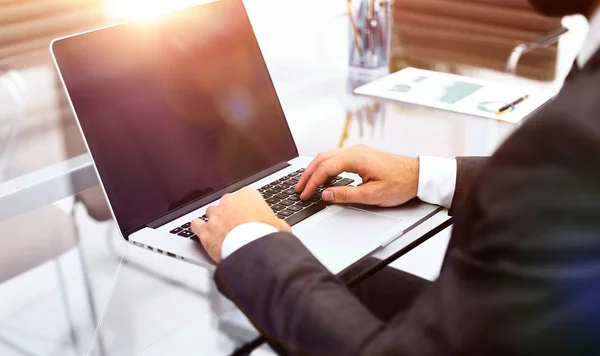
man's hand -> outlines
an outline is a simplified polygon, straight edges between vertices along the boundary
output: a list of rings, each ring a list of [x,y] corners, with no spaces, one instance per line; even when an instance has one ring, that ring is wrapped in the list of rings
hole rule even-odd
[[[310,164],[300,178],[295,190],[302,193],[301,198],[306,199],[316,192],[318,186],[325,183],[327,179],[334,177],[343,172],[350,172],[359,174],[363,181],[363,185],[359,187],[334,187],[326,189],[322,194],[322,198],[326,201],[341,203],[356,203],[388,207],[397,206],[403,204],[417,196],[419,175],[419,160],[395,155],[361,145],[335,150],[319,154]]]
[[[259,192],[253,189],[247,187],[234,194],[227,194],[222,197],[219,205],[213,205],[208,208],[206,212],[209,222],[205,222],[199,219],[192,221],[191,227],[193,232],[199,237],[204,247],[211,258],[218,264],[221,259],[221,248],[224,240],[228,233],[239,225],[250,222],[262,222],[273,226],[281,231],[286,231],[291,232],[291,229],[287,223],[276,216],[264,200]]]

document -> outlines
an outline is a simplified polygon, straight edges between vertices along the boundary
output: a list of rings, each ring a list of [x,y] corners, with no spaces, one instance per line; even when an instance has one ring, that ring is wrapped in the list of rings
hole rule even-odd
[[[555,96],[557,92],[538,88],[483,80],[469,77],[418,69],[410,67],[369,83],[354,90],[355,94],[381,98],[417,105],[425,106],[464,114],[517,123]],[[529,97],[498,116],[497,110],[523,96]]]

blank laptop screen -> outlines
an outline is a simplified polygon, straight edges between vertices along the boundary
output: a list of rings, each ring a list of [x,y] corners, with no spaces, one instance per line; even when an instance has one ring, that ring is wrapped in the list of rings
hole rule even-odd
[[[185,204],[219,190],[261,171],[297,156],[297,151],[242,2],[237,0],[223,0],[179,11],[160,18],[117,26],[54,42],[53,51],[85,137],[122,232],[133,229]]]

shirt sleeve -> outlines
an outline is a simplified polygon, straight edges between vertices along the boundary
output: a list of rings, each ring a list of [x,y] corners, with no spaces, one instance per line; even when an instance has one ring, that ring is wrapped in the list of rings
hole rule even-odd
[[[420,166],[418,189],[417,197],[421,200],[428,203],[442,206],[449,209],[451,207],[455,191],[457,171],[457,164],[455,159],[424,156],[419,156]]]
[[[241,224],[228,233],[223,242],[221,250],[221,258],[225,259],[239,249],[248,244],[264,236],[274,233],[278,231],[275,227],[264,223],[256,222],[251,222],[249,223]]]

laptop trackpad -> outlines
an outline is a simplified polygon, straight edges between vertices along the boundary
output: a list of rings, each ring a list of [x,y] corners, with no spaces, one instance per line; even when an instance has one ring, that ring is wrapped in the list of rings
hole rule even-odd
[[[311,252],[333,273],[337,273],[376,249],[393,234],[401,232],[401,227],[396,232],[392,228],[400,224],[401,220],[377,214],[351,208],[343,208],[337,212],[313,223],[302,224],[294,228],[294,232]]]

